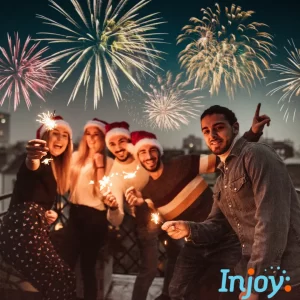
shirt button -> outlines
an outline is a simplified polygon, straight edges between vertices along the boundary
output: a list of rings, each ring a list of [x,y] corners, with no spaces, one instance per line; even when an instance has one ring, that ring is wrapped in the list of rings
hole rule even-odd
[[[237,224],[239,228],[240,226],[239,222],[238,224]]]
[[[245,246],[243,243],[242,245],[243,249]]]
[[[238,188],[234,188],[234,191],[238,190],[236,189]]]
[[[224,187],[226,190],[227,186],[227,185],[225,185]]]
[[[228,170],[228,167],[226,167],[225,170]]]
[[[229,205],[230,209],[232,206],[230,203]]]

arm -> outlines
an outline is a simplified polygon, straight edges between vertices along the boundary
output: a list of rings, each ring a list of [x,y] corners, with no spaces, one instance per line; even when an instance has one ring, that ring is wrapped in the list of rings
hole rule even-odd
[[[257,220],[254,233],[254,242],[250,259],[248,263],[248,268],[254,268],[256,277],[261,274],[265,274],[264,269],[279,266],[281,262],[282,255],[286,247],[290,221],[290,209],[291,205],[290,194],[293,188],[284,164],[274,150],[265,145],[259,145],[253,144],[252,149],[245,155],[245,166],[251,181],[256,207],[255,219]]]
[[[32,171],[36,171],[40,166],[40,159],[44,156],[46,156],[49,150],[46,146],[46,141],[38,139],[33,139],[35,140],[31,140],[28,142],[26,147],[27,155],[25,162],[27,168]]]

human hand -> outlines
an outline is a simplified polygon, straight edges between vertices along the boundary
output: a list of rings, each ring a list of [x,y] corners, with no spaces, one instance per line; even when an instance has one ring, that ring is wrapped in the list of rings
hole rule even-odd
[[[188,237],[190,233],[190,228],[188,224],[186,222],[182,221],[168,221],[164,223],[161,228],[166,231],[169,236],[174,239],[182,239],[180,238]]]
[[[259,115],[261,106],[261,104],[260,102],[257,106],[253,119],[252,126],[251,128],[252,132],[256,134],[259,133],[263,132],[263,130],[266,124],[268,125],[266,126],[270,126],[270,124],[271,120],[269,116],[265,115]]]
[[[125,195],[126,200],[130,206],[139,206],[143,204],[144,202],[144,200],[140,191],[136,190],[134,187],[130,187],[126,190]]]
[[[94,157],[95,164],[97,168],[105,166],[104,165],[104,155],[100,153],[96,153],[95,152]]]
[[[47,210],[45,213],[45,216],[49,225],[50,225],[55,222],[58,217],[58,215],[55,211],[51,210]]]
[[[46,145],[46,140],[34,139],[29,141],[28,142],[26,146],[27,156],[27,158],[30,160],[40,159],[44,156],[46,156],[49,149]]]
[[[109,191],[103,194],[104,198],[103,200],[104,204],[108,206],[108,207],[112,209],[116,209],[118,208],[118,204],[116,198],[111,192],[112,191]]]

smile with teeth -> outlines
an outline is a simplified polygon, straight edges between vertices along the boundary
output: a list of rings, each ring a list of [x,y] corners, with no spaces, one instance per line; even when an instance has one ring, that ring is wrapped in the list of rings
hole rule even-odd
[[[56,145],[58,144],[54,145],[54,148],[57,149],[61,149],[62,147],[62,145]]]
[[[221,140],[213,140],[215,141],[211,141],[210,144],[213,145],[217,145],[221,143]]]

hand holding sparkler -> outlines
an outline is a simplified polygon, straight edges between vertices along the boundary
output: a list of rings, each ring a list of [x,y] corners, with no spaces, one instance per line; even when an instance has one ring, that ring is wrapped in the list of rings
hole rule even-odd
[[[49,225],[55,222],[58,217],[58,215],[55,211],[51,210],[47,210],[45,213],[45,216]]]
[[[94,161],[97,168],[103,168],[104,171],[104,155],[100,153],[99,154],[98,152],[94,154]]]
[[[27,144],[26,148],[27,152],[27,158],[30,160],[38,160],[47,155],[47,153],[49,150],[50,149],[46,146],[46,142],[45,140],[35,139],[34,140],[30,140]]]
[[[134,187],[130,187],[126,190],[125,195],[126,200],[130,206],[140,206],[145,202],[140,191],[136,190]]]
[[[118,208],[119,206],[117,202],[116,197],[110,192],[112,191],[107,191],[107,192],[103,194],[104,198],[103,200],[104,204],[108,206],[110,209],[114,209],[113,210]]]
[[[168,221],[164,223],[161,228],[166,231],[169,236],[174,239],[180,239],[186,237],[188,237],[190,234],[190,228],[187,222],[183,221]]]

